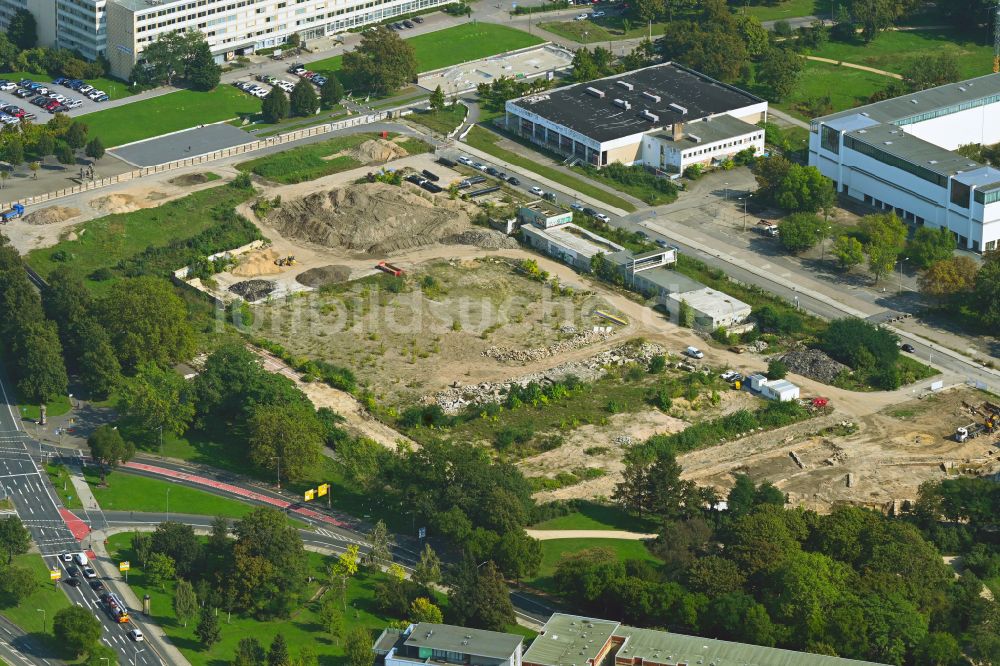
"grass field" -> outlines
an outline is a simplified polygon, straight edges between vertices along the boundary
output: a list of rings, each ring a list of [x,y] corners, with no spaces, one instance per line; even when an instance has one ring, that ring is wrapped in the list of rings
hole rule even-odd
[[[233,207],[247,198],[249,193],[224,185],[199,191],[157,207],[142,209],[129,213],[110,215],[84,223],[77,231],[78,240],[64,240],[54,246],[29,253],[27,262],[44,277],[60,266],[66,266],[75,274],[84,278],[98,268],[114,266],[121,260],[140,254],[151,246],[165,246],[172,241],[190,238],[217,223],[210,211],[216,207]]]
[[[61,609],[72,605],[65,593],[50,581],[48,568],[42,558],[36,554],[29,553],[15,556],[13,564],[26,568],[34,572],[39,583],[39,587],[35,592],[24,599],[16,606],[0,609],[2,615],[28,633],[32,641],[41,645],[49,652],[49,656],[59,655],[58,646],[51,632],[53,616]],[[42,631],[43,616],[45,623],[45,632]],[[44,616],[38,609],[45,610]]]
[[[424,112],[416,112],[407,116],[407,120],[417,123],[441,134],[447,134],[452,131],[463,123],[467,114],[468,108],[461,104],[455,104],[440,111]]]
[[[70,474],[68,469],[63,465],[50,463],[46,465],[46,472],[62,503],[68,509],[81,508],[82,504],[70,480]]]
[[[611,206],[631,212],[635,210],[635,206],[623,199],[602,189],[587,181],[539,163],[529,158],[505,149],[496,144],[502,137],[479,126],[474,126],[466,138],[468,144],[506,162],[522,167],[579,192],[585,195],[603,202]]]
[[[640,38],[650,35],[654,38],[663,34],[667,23],[654,23],[650,25],[635,21],[626,26],[622,17],[616,16],[610,16],[594,20],[576,21],[558,21],[538,24],[540,28],[567,39],[586,44],[628,39]]]
[[[952,30],[929,29],[931,30],[884,32],[869,44],[860,41],[849,43],[830,41],[821,48],[813,51],[811,55],[863,65],[896,73],[902,73],[912,61],[948,52],[955,57],[962,79],[988,74],[992,67],[992,48],[969,40],[966,36]],[[826,81],[831,88],[840,86],[839,71],[836,82]]]
[[[208,650],[203,649],[195,633],[196,622],[190,622],[186,628],[177,619],[172,606],[174,582],[167,583],[166,589],[150,586],[141,568],[135,567],[129,573],[129,584],[140,598],[147,593],[151,598],[152,620],[162,627],[167,635],[193,666],[215,666],[231,663],[238,642],[243,637],[254,636],[267,648],[279,630],[283,634],[294,657],[304,645],[312,645],[319,657],[319,663],[326,666],[342,663],[343,648],[335,643],[322,629],[318,614],[320,599],[306,603],[295,612],[291,618],[271,621],[261,621],[234,614],[230,620],[224,611],[220,611],[221,641]],[[374,601],[374,587],[386,575],[363,570],[348,584],[347,599],[348,610],[344,615],[345,633],[354,627],[361,626],[374,632],[385,628],[389,621],[378,613]],[[309,583],[307,597],[312,597],[328,577],[329,558],[310,551],[307,555],[313,581]],[[113,559],[137,561],[130,548],[131,533],[124,533],[109,537],[108,549]]]
[[[771,6],[749,6],[745,8],[746,13],[756,17],[762,21],[769,21],[794,18],[804,16],[818,16],[828,19],[831,11],[831,0],[784,0]]]
[[[642,519],[629,514],[617,506],[586,501],[581,503],[575,512],[533,525],[530,529],[549,530],[620,530],[650,533],[656,530],[655,522]]]
[[[182,90],[118,107],[87,114],[79,117],[89,125],[91,136],[99,136],[107,148],[197,126],[230,119],[245,114],[252,114],[260,111],[261,101],[229,85],[221,85],[209,92]]]
[[[103,91],[112,99],[119,99],[133,94],[128,84],[124,82],[107,78],[99,78],[95,79],[87,79],[87,83]],[[39,75],[29,72],[11,72],[5,71],[0,73],[0,79],[7,79],[15,82],[26,78],[39,83],[50,83],[53,77],[43,74]],[[55,86],[54,90],[68,97],[84,97],[83,93],[61,86]]]
[[[527,585],[546,592],[555,593],[553,576],[559,563],[563,557],[586,549],[597,548],[610,548],[618,555],[619,560],[644,560],[652,562],[660,562],[649,551],[643,542],[617,539],[566,539],[546,540],[541,542],[542,556],[542,562],[538,573],[534,578],[523,581]]]
[[[414,49],[418,72],[425,72],[513,50],[540,44],[543,40],[520,30],[496,24],[471,22],[418,36],[406,40]],[[342,63],[341,55],[309,63],[309,69],[319,71],[336,71],[341,69]]]
[[[795,91],[788,98],[774,104],[779,108],[808,121],[811,117],[807,110],[807,101],[823,98],[828,96],[830,100],[830,107],[820,113],[830,113],[855,107],[866,103],[872,94],[888,85],[892,81],[887,77],[873,73],[826,63],[807,61]]]

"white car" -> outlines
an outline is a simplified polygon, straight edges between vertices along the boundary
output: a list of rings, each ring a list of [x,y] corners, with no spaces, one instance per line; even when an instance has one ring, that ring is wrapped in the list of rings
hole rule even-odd
[[[605,223],[610,223],[610,217],[605,214],[601,213],[596,213],[595,218]]]
[[[144,641],[144,637],[142,631],[137,628],[133,628],[128,632],[128,636],[135,642],[140,642]]]
[[[79,88],[79,92],[83,94],[87,94],[95,89],[93,86],[88,85],[84,85]]]
[[[457,157],[457,161],[462,164],[467,166],[471,166],[473,165],[473,161],[469,158],[464,156]]]
[[[64,102],[64,105],[71,109],[80,107],[82,105],[82,101],[78,99],[69,99]]]
[[[684,354],[692,358],[699,359],[704,358],[704,353],[697,348],[693,346],[689,346],[684,350]]]
[[[71,553],[64,553],[60,555],[60,559],[64,562],[67,563],[71,563],[73,560],[73,554]]]
[[[538,196],[542,196],[544,194],[544,190],[541,188],[537,186],[533,186],[530,188],[530,192]]]
[[[0,90],[4,91],[8,91],[13,90],[17,88],[17,84],[13,82],[7,82],[0,86]]]
[[[587,20],[589,16],[588,14],[579,14],[581,15],[577,15],[574,19],[576,21],[580,21]]]

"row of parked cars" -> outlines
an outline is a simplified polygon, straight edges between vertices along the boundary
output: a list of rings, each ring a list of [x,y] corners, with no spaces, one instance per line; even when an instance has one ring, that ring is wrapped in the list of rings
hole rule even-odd
[[[386,24],[387,27],[393,30],[400,31],[400,30],[414,28],[416,23],[423,23],[423,18],[416,16],[411,20],[404,20],[400,22],[395,22],[390,24]]]
[[[457,158],[458,163],[484,172],[492,176],[515,186],[519,186],[520,182],[516,177],[510,176],[504,172],[497,169],[472,160],[464,155]]]
[[[95,86],[90,85],[85,81],[77,79],[72,79],[60,77],[53,80],[53,84],[62,86],[80,93],[92,100],[101,103],[109,101],[110,99],[109,95],[102,90],[97,89]]]
[[[316,85],[321,86],[325,84],[327,80],[327,77],[307,69],[302,63],[295,63],[288,67],[287,71],[291,74],[310,81]]]

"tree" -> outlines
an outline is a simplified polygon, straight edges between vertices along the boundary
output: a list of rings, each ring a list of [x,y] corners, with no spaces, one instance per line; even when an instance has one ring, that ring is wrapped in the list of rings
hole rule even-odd
[[[245,609],[251,612],[287,617],[297,605],[306,579],[306,555],[301,538],[294,526],[290,525],[281,511],[271,508],[258,508],[235,523],[233,530],[236,535],[232,550],[232,559],[236,572],[232,583],[238,603]]]
[[[191,526],[173,521],[167,521],[158,525],[152,536],[150,544],[150,553],[146,559],[146,563],[152,560],[154,554],[158,553],[169,556],[173,560],[177,574],[189,578],[192,571],[201,554],[201,545]]]
[[[675,21],[666,26],[663,35],[656,43],[656,47],[665,59],[678,61],[711,77],[727,83],[733,83],[746,73],[749,63],[748,47],[738,32],[728,30],[720,23],[709,21],[698,23],[687,21]]]
[[[173,607],[177,618],[186,627],[189,621],[195,617],[198,611],[198,601],[197,596],[191,583],[184,579],[178,579],[174,592]]]
[[[953,233],[946,227],[933,228],[925,226],[920,226],[916,230],[913,237],[906,244],[906,254],[910,262],[918,268],[926,269],[936,262],[949,259],[954,253],[956,242]]]
[[[201,39],[193,47],[193,52],[187,65],[186,78],[190,86],[196,91],[209,91],[213,89],[219,84],[221,76],[221,68],[215,61],[209,46],[205,40]]]
[[[903,79],[909,90],[914,92],[955,82],[963,78],[956,59],[949,50],[928,54],[910,60],[903,70]]]
[[[269,405],[258,406],[252,412],[247,426],[249,434],[249,456],[252,463],[261,468],[280,472],[289,481],[296,481],[307,477],[319,462],[324,441],[324,431],[311,405],[296,404],[287,406]]]
[[[793,253],[798,253],[813,247],[824,238],[827,225],[818,217],[811,213],[795,213],[779,221],[779,241],[786,250]]]
[[[216,616],[215,610],[206,605],[201,611],[199,621],[196,627],[195,632],[205,650],[210,649],[213,645],[221,640],[221,629]]]
[[[854,266],[861,264],[864,259],[864,249],[862,243],[857,239],[853,237],[844,235],[837,238],[833,247],[832,254],[837,258],[838,262],[843,270],[847,270]]]
[[[87,441],[92,457],[101,467],[101,483],[106,483],[106,475],[109,467],[114,469],[121,463],[126,462],[134,456],[135,452],[134,444],[125,441],[118,429],[105,424],[98,427],[92,432]]]
[[[32,161],[28,166],[32,173],[33,179],[37,179],[37,173],[41,167],[41,163],[37,161]]]
[[[70,165],[76,163],[76,158],[72,147],[66,141],[58,141],[56,145],[55,155],[59,163],[65,165]]]
[[[333,73],[330,73],[320,89],[320,102],[321,108],[328,110],[332,108],[340,102],[344,95],[344,88],[338,76]]]
[[[420,558],[413,570],[412,580],[419,585],[426,588],[441,581],[441,561],[435,552],[428,543],[425,543],[424,548],[420,555]]]
[[[289,110],[291,115],[296,116],[309,116],[316,113],[319,105],[317,97],[312,85],[305,79],[299,79],[291,93]]]
[[[520,529],[509,531],[503,535],[495,549],[495,559],[501,571],[508,577],[516,581],[524,579],[537,573],[542,561],[542,551],[540,542]]]
[[[784,379],[787,375],[788,369],[786,364],[779,359],[775,358],[768,361],[767,378],[770,380],[777,380]]]
[[[173,559],[167,555],[153,551],[148,558],[144,570],[153,585],[159,585],[162,591],[166,582],[175,578],[176,572]]]
[[[750,56],[755,58],[763,54],[768,50],[770,43],[770,36],[767,30],[757,17],[747,13],[742,13],[735,16],[735,24],[736,28],[746,45],[747,51]]]
[[[373,645],[371,636],[368,631],[362,627],[358,626],[351,630],[346,637],[344,648],[347,666],[370,666],[373,660],[372,645]]]
[[[84,148],[87,142],[87,137],[89,129],[87,125],[81,121],[76,120],[72,122],[64,136],[65,140],[72,149],[77,150]]]
[[[425,622],[438,624],[443,623],[443,614],[440,608],[433,604],[430,600],[425,597],[418,597],[411,603],[409,616],[411,621],[415,623]]]
[[[784,48],[772,47],[764,51],[762,59],[757,66],[756,77],[759,82],[770,89],[774,98],[778,100],[784,99],[795,90],[804,66],[803,60],[798,54]]]
[[[390,534],[384,521],[380,519],[366,536],[369,544],[369,551],[366,556],[366,561],[369,565],[380,569],[392,562],[392,557],[391,550],[394,544],[394,540]]]
[[[916,648],[915,655],[915,662],[929,666],[954,666],[962,661],[962,650],[956,639],[950,634],[943,632],[932,632],[927,635]]]
[[[256,637],[244,637],[238,642],[236,653],[234,657],[233,666],[265,666],[267,657],[267,653]]]
[[[20,137],[15,136],[7,140],[0,151],[0,155],[4,161],[15,167],[24,162],[24,144]]]
[[[9,20],[6,35],[12,44],[22,51],[35,48],[38,40],[37,35],[37,23],[32,13],[26,9],[17,9]]]
[[[105,149],[103,143],[99,137],[94,137],[87,143],[84,151],[86,156],[96,161],[101,159],[105,153]]]
[[[682,298],[678,306],[678,313],[677,322],[679,327],[692,328],[694,324],[695,315],[693,309],[687,301],[688,300]]]
[[[830,179],[822,175],[816,167],[792,164],[788,171],[778,184],[773,194],[773,201],[779,206],[792,212],[800,211],[809,212],[826,211],[833,207],[835,193]]]
[[[868,215],[862,218],[859,226],[866,239],[865,248],[869,261],[869,269],[875,278],[876,282],[893,270],[897,258],[904,246],[907,233],[905,225],[894,213]]]
[[[50,132],[41,132],[36,141],[34,151],[39,157],[43,157],[53,154],[55,147],[55,140]]]
[[[361,43],[353,50],[343,55],[342,71],[348,79],[357,82],[362,89],[367,89],[376,95],[386,95],[392,93],[403,85],[416,80],[417,68],[413,47],[396,33],[383,26],[363,33]]]
[[[107,666],[107,664],[114,664],[118,658],[116,651],[106,645],[101,644],[97,644],[88,651],[86,666]]]
[[[266,122],[275,123],[287,117],[290,111],[290,105],[288,97],[281,88],[274,86],[271,90],[265,97],[262,104],[262,114]]]
[[[75,343],[76,350],[77,372],[82,382],[91,395],[98,398],[108,396],[121,382],[121,368],[107,332],[93,317],[88,315],[80,322],[70,328],[69,335]]]
[[[440,85],[439,84],[429,97],[429,104],[432,111],[439,112],[444,110],[445,106],[445,98]]]
[[[451,623],[496,631],[501,631],[514,621],[514,611],[507,587],[499,570],[493,562],[489,561],[478,567],[472,560],[466,560],[458,566],[450,584],[448,609]]]
[[[268,651],[267,660],[268,666],[291,666],[291,658],[286,640],[283,634],[279,632],[275,636]]]
[[[890,27],[899,15],[899,9],[897,0],[850,0],[850,11],[855,22],[861,26],[863,41],[870,42],[882,31]]]
[[[622,504],[625,509],[640,514],[652,514],[664,520],[669,520],[692,515],[701,509],[697,486],[692,482],[680,479],[681,469],[672,450],[667,447],[661,447],[652,452],[634,446],[625,454],[625,468],[622,482],[616,485],[613,498]]]
[[[994,252],[986,255],[986,260],[976,275],[975,284],[972,296],[972,300],[981,322],[987,326],[996,327],[1000,326],[1000,254]]]
[[[20,519],[14,515],[0,518],[0,551],[6,554],[7,565],[10,565],[14,556],[26,553],[30,547],[31,539],[30,533],[23,525]]]
[[[141,567],[144,565],[152,551],[152,535],[147,533],[139,532],[134,532],[131,541],[132,552],[135,553]]]
[[[15,606],[21,603],[33,594],[39,588],[39,580],[32,570],[22,566],[8,566],[3,569],[3,576],[0,576],[0,600],[6,606]]]
[[[68,378],[63,360],[62,349],[55,323],[48,321],[39,321],[25,324],[18,337],[11,343],[17,390],[21,398],[36,404],[42,405],[67,392]]]
[[[344,615],[336,601],[332,596],[324,597],[319,614],[323,627],[330,635],[334,642],[339,645],[340,641],[343,637],[345,626]]]
[[[75,658],[87,652],[98,643],[101,637],[102,627],[100,622],[91,611],[82,606],[73,605],[61,609],[55,613],[52,622],[52,631],[58,644],[62,646],[65,652]]]
[[[331,568],[330,572],[332,577],[341,583],[342,597],[344,608],[346,611],[346,598],[347,582],[358,572],[358,557],[359,549],[358,545],[354,544],[347,548],[345,552],[339,555]]]
[[[151,363],[147,363],[140,366],[135,377],[125,379],[121,382],[119,407],[124,414],[150,433],[161,429],[179,436],[186,431],[194,416],[195,408],[190,395],[191,391],[188,382],[171,368],[163,369]]]

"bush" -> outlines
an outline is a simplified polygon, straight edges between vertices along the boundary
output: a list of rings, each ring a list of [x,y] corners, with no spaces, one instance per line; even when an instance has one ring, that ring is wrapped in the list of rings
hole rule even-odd
[[[767,406],[755,411],[743,409],[713,420],[700,422],[690,426],[684,430],[670,435],[656,435],[637,447],[650,447],[654,450],[672,449],[677,454],[715,445],[723,441],[752,431],[758,428],[773,429],[803,420],[809,416],[809,412],[795,401],[788,402],[770,402]]]
[[[788,370],[787,365],[779,359],[773,359],[768,363],[767,376],[768,380],[778,380],[783,379],[787,376]]]
[[[776,36],[781,37],[791,37],[793,32],[791,25],[787,20],[777,20],[773,26],[773,30]]]
[[[703,175],[704,169],[702,165],[698,164],[692,164],[685,168],[683,172],[684,177],[690,180],[697,180]]]
[[[666,367],[666,357],[660,353],[659,355],[653,356],[650,360],[648,369],[651,374],[655,374],[662,373]]]

